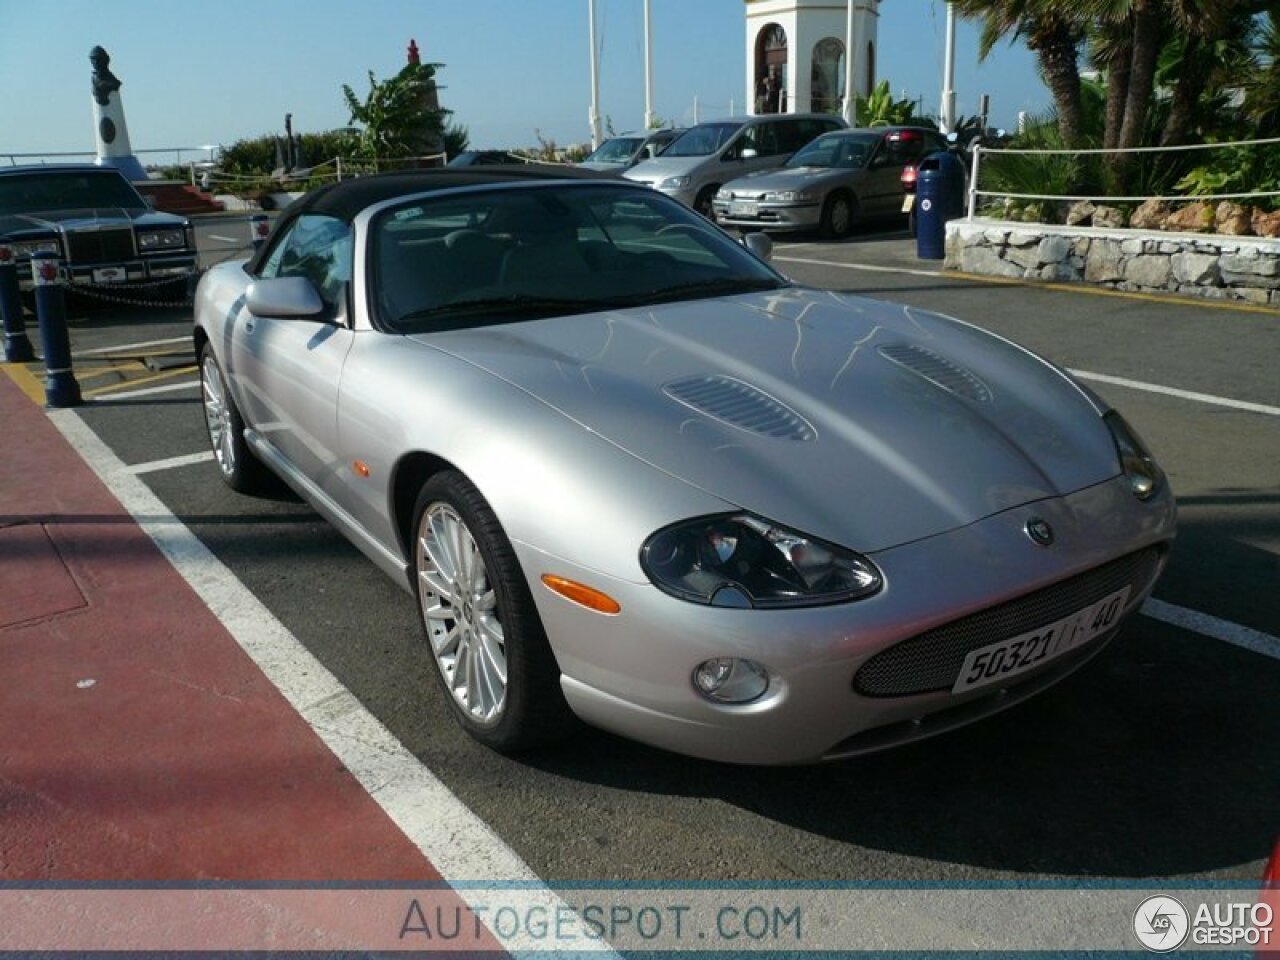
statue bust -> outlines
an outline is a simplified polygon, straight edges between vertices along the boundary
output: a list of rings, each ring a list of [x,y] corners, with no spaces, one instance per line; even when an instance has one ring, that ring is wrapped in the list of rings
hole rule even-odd
[[[122,84],[109,69],[110,57],[103,47],[95,46],[91,51],[89,57],[90,61],[93,66],[92,83],[92,91],[95,102],[103,106],[107,106],[109,102],[109,97],[112,92],[118,91]]]

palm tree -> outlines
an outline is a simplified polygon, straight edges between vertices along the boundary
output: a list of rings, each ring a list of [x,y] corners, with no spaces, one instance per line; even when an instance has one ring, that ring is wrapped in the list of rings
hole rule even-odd
[[[1040,71],[1053,97],[1060,131],[1066,146],[1076,148],[1084,145],[1083,112],[1078,64],[1087,21],[1080,17],[1081,4],[1076,0],[954,0],[954,8],[961,17],[981,22],[980,57],[985,58],[1002,38],[1022,39],[1036,55]]]

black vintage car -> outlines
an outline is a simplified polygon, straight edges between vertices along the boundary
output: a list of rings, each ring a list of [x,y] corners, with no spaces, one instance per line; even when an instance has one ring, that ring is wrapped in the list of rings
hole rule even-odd
[[[117,170],[86,164],[0,167],[0,241],[13,245],[21,286],[25,291],[33,286],[29,261],[33,252],[50,251],[63,260],[71,288],[134,286],[141,292],[183,289],[196,270],[197,257],[192,224],[185,217],[153,211],[134,187]]]

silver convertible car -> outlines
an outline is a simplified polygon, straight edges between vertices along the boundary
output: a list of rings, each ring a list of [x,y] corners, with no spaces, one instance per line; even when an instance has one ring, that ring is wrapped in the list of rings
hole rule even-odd
[[[763,236],[747,248],[672,199],[641,185],[528,168],[383,174],[316,190],[287,210],[254,260],[214,266],[198,286],[195,326],[209,436],[223,480],[245,492],[277,473],[415,599],[438,686],[464,730],[497,750],[518,750],[566,732],[574,718],[663,748],[722,761],[776,765],[840,758],[926,737],[1000,710],[1054,684],[1100,651],[1150,593],[1175,531],[1175,502],[1158,465],[1122,417],[1056,366],[997,336],[924,310],[795,286],[769,266]]]

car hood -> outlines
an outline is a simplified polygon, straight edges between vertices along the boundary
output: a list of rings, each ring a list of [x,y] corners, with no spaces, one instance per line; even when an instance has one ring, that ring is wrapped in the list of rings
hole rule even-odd
[[[651,183],[655,183],[667,178],[686,174],[708,161],[714,154],[701,156],[681,157],[661,157],[643,161],[630,168],[624,175],[626,178]]]
[[[1060,371],[1017,346],[948,318],[870,300],[794,289],[425,335],[414,337],[512,384],[660,470],[763,517],[871,553],[972,523],[991,514],[1102,482],[1120,472],[1111,437],[1092,402]]]
[[[752,174],[737,178],[725,186],[730,191],[752,193],[821,188],[830,183],[845,181],[858,174],[858,170],[823,167],[800,166],[791,168],[783,168]]]
[[[146,210],[112,207],[101,208],[49,211],[39,211],[0,216],[0,234],[37,230],[75,230],[107,226],[119,227],[132,225],[147,226],[180,226],[186,222],[183,217]]]

